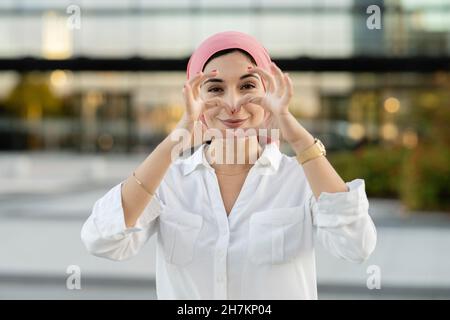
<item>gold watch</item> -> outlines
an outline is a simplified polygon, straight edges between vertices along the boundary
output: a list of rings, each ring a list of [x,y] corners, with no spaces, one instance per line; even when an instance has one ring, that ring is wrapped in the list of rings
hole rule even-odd
[[[318,139],[314,137],[314,144],[303,151],[298,155],[297,154],[297,159],[299,163],[303,165],[305,163],[308,161],[320,156],[326,156],[326,151],[325,147],[322,142]]]

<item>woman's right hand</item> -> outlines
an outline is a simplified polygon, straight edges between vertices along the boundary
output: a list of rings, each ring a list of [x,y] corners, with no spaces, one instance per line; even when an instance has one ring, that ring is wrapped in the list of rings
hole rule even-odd
[[[198,121],[200,116],[206,108],[211,107],[218,106],[223,103],[220,99],[216,98],[209,99],[205,101],[201,97],[200,93],[201,85],[206,79],[211,77],[215,77],[218,73],[216,70],[212,72],[206,73],[200,72],[195,76],[191,79],[186,81],[182,91],[185,104],[185,112],[183,116],[185,120],[193,123],[196,121]]]
[[[194,138],[195,135],[201,135],[201,141],[204,142],[206,130],[208,129],[207,125],[200,118],[201,115],[205,110],[218,107],[228,106],[223,100],[217,97],[205,100],[201,96],[200,92],[202,83],[208,78],[214,77],[218,74],[217,70],[206,74],[202,72],[199,73],[191,79],[186,81],[182,90],[185,104],[185,111],[179,123],[179,127],[183,127],[192,131],[193,135],[191,144],[195,145],[200,141]]]

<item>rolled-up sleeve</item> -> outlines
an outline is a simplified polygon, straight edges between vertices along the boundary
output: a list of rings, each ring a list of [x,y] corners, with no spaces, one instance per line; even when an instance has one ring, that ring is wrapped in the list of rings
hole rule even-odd
[[[127,228],[125,221],[121,195],[123,181],[111,189],[102,197],[96,201],[90,215],[83,225],[81,232],[81,239],[90,254],[112,260],[125,260],[135,256],[147,241],[157,230],[158,218],[164,204],[160,197],[158,188],[138,219],[134,227]]]
[[[365,190],[365,183],[363,179],[356,179],[346,183],[348,190],[347,192],[338,192],[334,193],[322,192],[317,200],[310,191],[308,200],[316,241],[319,241],[324,247],[327,250],[335,256],[356,263],[361,263],[368,259],[376,247],[377,235],[375,226],[369,214],[369,202]]]

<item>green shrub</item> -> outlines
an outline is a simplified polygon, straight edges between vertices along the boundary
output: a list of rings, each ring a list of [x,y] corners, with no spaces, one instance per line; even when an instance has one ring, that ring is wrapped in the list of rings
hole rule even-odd
[[[415,149],[405,162],[403,167],[402,176],[402,183],[399,191],[401,196],[402,201],[409,209],[414,210],[426,209],[429,210],[443,210],[450,211],[450,151],[445,145],[435,145],[431,146],[421,145]]]
[[[450,149],[443,144],[427,145],[422,144],[417,146],[414,150],[408,150],[400,147],[390,148],[384,148],[380,146],[371,146],[365,147],[355,152],[341,152],[328,155],[330,162],[344,180],[349,181],[359,177],[366,181],[366,191],[369,197],[398,197],[409,210],[439,210],[450,211]]]
[[[369,146],[354,152],[341,152],[329,155],[328,157],[332,165],[345,181],[352,180],[356,178],[361,178],[365,180],[366,184],[366,191],[369,196],[376,197],[399,197],[399,174],[402,163],[408,151],[402,148],[394,148],[388,149],[376,146]]]

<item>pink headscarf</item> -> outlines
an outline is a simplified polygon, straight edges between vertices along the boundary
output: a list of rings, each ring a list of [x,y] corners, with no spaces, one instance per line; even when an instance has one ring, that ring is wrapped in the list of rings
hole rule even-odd
[[[187,78],[188,80],[194,75],[203,70],[204,65],[211,56],[219,51],[234,48],[238,48],[243,50],[253,57],[258,67],[259,67],[270,72],[270,66],[272,61],[266,48],[253,36],[237,31],[225,31],[214,34],[206,39],[195,49],[190,58],[187,65]],[[266,137],[262,140],[267,140],[268,144],[271,141],[270,137]],[[265,90],[265,87],[264,81],[262,81]],[[279,145],[279,140],[277,140],[277,145]],[[257,140],[260,140],[259,135]]]
[[[202,71],[205,63],[211,56],[219,51],[227,49],[236,48],[242,49],[252,56],[257,64],[257,66],[269,71],[271,62],[272,62],[267,50],[254,37],[244,33],[236,31],[226,31],[217,33],[209,37],[202,42],[193,53],[190,58],[187,67],[187,80],[198,72]]]

